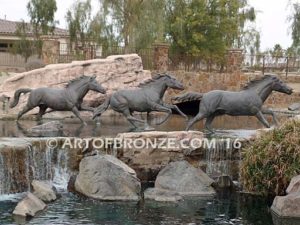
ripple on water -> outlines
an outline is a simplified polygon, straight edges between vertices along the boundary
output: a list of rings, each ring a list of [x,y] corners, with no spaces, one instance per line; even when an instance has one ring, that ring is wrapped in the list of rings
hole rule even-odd
[[[80,225],[87,224],[91,225],[96,224],[124,224],[133,225],[137,224],[148,225],[163,224],[168,225],[191,224],[215,225],[228,224],[236,225],[245,224],[251,224],[256,225],[261,224],[268,225],[272,225],[271,215],[269,214],[267,205],[265,201],[257,199],[245,201],[240,199],[240,196],[236,194],[220,194],[213,198],[208,199],[200,198],[189,198],[183,201],[176,203],[163,203],[150,201],[142,202],[104,202],[96,201],[79,197],[70,193],[62,193],[62,197],[56,201],[49,204],[47,209],[31,220],[26,224],[37,225],[56,225],[65,224]],[[0,201],[0,213],[1,225],[9,225],[14,223],[11,213],[17,202],[9,201]]]

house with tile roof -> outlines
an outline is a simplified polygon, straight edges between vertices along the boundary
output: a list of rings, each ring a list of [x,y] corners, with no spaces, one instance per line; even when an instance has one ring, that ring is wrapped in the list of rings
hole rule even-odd
[[[0,19],[0,52],[8,52],[10,46],[11,48],[13,44],[13,43],[17,41],[19,38],[16,34],[17,29],[19,24],[22,22],[12,21]],[[52,38],[54,37],[61,43],[68,43],[69,37],[69,33],[66,29],[56,28],[51,36]],[[27,24],[28,29],[27,33],[28,39],[33,38],[32,26],[28,23]]]
[[[21,38],[15,34],[19,26],[22,22],[5,20],[6,19],[0,19],[0,70],[9,70],[18,71],[23,70],[26,66],[26,60],[20,55],[15,55],[10,52],[10,48]],[[55,42],[55,44],[50,47],[49,51],[58,55],[57,58],[61,54],[65,54],[68,52],[69,40],[69,34],[68,30],[63,29],[59,28],[55,28],[53,33],[51,35],[43,36],[42,35],[43,43],[50,42]],[[27,29],[26,35],[28,40],[33,40],[34,37],[32,25],[30,23],[26,23]],[[38,58],[38,56],[34,55],[27,60],[34,60]],[[43,56],[43,61],[48,64],[49,63],[53,63],[57,62],[57,60],[53,62],[46,62]]]

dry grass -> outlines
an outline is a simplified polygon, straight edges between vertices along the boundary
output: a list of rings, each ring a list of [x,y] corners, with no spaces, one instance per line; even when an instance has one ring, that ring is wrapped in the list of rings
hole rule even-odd
[[[300,174],[300,120],[289,120],[279,127],[267,133],[262,137],[256,140],[249,146],[244,149],[243,154],[242,170],[241,171],[242,183],[246,191],[254,192],[265,195],[283,195],[292,177],[296,175]]]

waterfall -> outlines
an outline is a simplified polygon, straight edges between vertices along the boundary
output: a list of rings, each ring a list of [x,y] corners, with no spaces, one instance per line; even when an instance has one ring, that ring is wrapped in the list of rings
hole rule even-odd
[[[232,177],[233,179],[237,179],[239,174],[235,174],[235,169],[232,167],[235,167],[238,162],[240,158],[240,153],[239,149],[235,148],[233,144],[232,144],[234,140],[228,138],[224,139],[222,138],[218,138],[215,143],[217,143],[212,147],[210,148],[206,148],[206,173],[212,177],[217,177],[221,175],[228,175]]]
[[[24,142],[20,145],[12,145],[15,143],[10,143],[11,145],[0,148],[0,195],[25,192],[30,190],[32,180],[47,180],[53,183],[59,189],[66,189],[70,176],[70,171],[68,167],[69,161],[69,151],[65,149],[59,149],[59,147],[53,149],[46,146],[45,139],[37,139]]]
[[[67,164],[68,160],[68,152],[65,150],[61,150],[58,152],[57,159],[57,160],[53,167],[54,171],[53,177],[52,180],[53,184],[57,189],[65,191],[66,189],[67,191],[67,187],[71,174]]]

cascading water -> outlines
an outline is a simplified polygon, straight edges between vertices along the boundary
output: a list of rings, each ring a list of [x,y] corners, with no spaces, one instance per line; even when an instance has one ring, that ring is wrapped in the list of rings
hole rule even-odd
[[[53,167],[54,172],[53,174],[52,181],[54,186],[60,190],[66,190],[67,188],[68,183],[70,179],[71,174],[67,164],[68,160],[68,152],[65,150],[59,150],[57,154],[57,160]]]
[[[210,148],[206,148],[206,173],[212,177],[217,177],[221,175],[228,175],[232,177],[234,179],[238,179],[239,173],[235,174],[234,169],[234,165],[239,162],[240,157],[240,153],[239,148],[242,146],[235,146],[234,140],[235,141],[238,139],[222,138],[217,138],[214,145]]]
[[[44,140],[32,141],[23,142],[21,145],[15,146],[1,146],[0,151],[0,195],[25,192],[30,190],[30,185],[33,179],[53,181],[51,182],[60,189],[66,189],[70,175],[70,171],[68,167],[69,155],[69,151],[65,149],[53,148],[46,147],[46,141]]]

